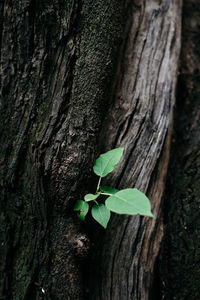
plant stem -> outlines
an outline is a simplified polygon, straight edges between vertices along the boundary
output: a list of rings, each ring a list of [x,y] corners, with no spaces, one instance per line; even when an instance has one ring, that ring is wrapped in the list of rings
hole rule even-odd
[[[105,193],[101,192],[101,195],[105,195],[112,196],[114,194]]]
[[[98,186],[97,184],[96,194],[99,190],[101,179],[101,177],[99,177]]]

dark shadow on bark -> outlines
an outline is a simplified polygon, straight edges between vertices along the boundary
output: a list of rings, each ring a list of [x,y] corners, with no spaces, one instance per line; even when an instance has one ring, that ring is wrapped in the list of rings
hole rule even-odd
[[[174,133],[172,146],[171,157],[166,190],[165,205],[165,232],[162,250],[160,272],[162,280],[162,289],[163,299],[188,299],[193,300],[200,299],[199,281],[200,275],[200,217],[200,123],[200,86],[199,82],[200,78],[200,58],[199,43],[200,29],[199,25],[200,17],[200,6],[199,1],[184,1],[183,17],[182,46],[180,65],[180,73],[178,81],[178,86],[177,103],[175,113]]]

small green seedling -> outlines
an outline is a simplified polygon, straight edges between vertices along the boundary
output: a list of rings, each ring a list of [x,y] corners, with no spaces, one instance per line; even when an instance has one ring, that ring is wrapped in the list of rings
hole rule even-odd
[[[92,217],[100,224],[105,228],[106,228],[111,215],[110,211],[120,214],[125,214],[134,215],[139,214],[143,216],[147,216],[152,217],[150,201],[149,200],[144,193],[135,188],[129,188],[118,191],[117,189],[107,186],[100,186],[101,182],[101,179],[113,171],[116,165],[120,160],[122,156],[124,149],[123,147],[119,147],[100,155],[99,157],[95,162],[93,169],[94,173],[99,176],[99,180],[97,186],[95,194],[90,193],[85,195],[83,200],[78,200],[74,208],[75,211],[78,211],[78,217],[84,221],[87,214],[89,210],[89,202],[90,204]],[[100,196],[108,196],[106,200],[104,200],[105,204],[99,202]]]

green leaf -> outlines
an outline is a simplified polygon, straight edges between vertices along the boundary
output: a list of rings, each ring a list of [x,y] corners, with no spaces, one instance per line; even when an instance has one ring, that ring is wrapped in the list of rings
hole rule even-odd
[[[87,213],[85,215],[85,212],[81,212],[77,214],[78,218],[82,221],[85,221],[85,217]]]
[[[99,204],[101,205],[94,205],[92,208],[92,215],[95,220],[105,228],[107,227],[107,224],[110,218],[110,211],[106,208],[104,204]]]
[[[96,174],[101,177],[105,177],[108,174],[113,171],[116,165],[119,161],[120,160],[123,153],[124,149],[123,147],[120,147],[109,151],[105,153],[100,155],[99,157],[95,162],[93,169],[95,174]]]
[[[89,209],[89,204],[82,200],[78,200],[75,205],[74,208],[75,211],[79,211],[78,215],[77,213],[78,218],[84,221]]]
[[[116,194],[114,193],[118,192],[118,190],[114,188],[107,186],[101,186],[100,189],[101,192],[111,194]]]
[[[153,215],[151,212],[151,207],[149,199],[145,196],[145,194],[135,188],[129,188],[120,191],[106,199],[105,204],[107,208],[108,209],[116,213],[121,214],[128,214],[132,215],[139,214],[144,216],[148,216],[153,217]]]
[[[95,194],[88,193],[90,194],[86,194],[84,197],[84,200],[88,202],[89,201],[95,200],[98,196],[99,198],[100,193],[93,195]]]

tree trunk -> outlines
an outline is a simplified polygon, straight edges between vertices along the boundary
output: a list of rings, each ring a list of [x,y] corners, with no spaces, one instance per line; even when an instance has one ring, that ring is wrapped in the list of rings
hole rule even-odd
[[[186,299],[193,300],[200,299],[199,281],[200,275],[200,266],[199,262],[200,250],[200,218],[199,220],[200,199],[200,104],[199,100],[200,96],[200,88],[199,84],[200,66],[199,38],[200,30],[199,26],[200,16],[200,3],[196,1],[185,0],[183,14],[183,30],[180,72],[178,82],[177,106],[176,110],[173,142],[169,172],[167,183],[167,187],[165,211],[166,232],[162,249],[162,260],[160,271],[163,299]]]
[[[181,13],[181,1],[164,1],[159,5],[152,1],[139,1],[137,6],[133,5],[130,10],[125,31],[126,38],[122,46],[122,54],[115,80],[111,104],[101,133],[100,146],[103,150],[113,148],[120,145],[125,145],[126,150],[122,162],[112,174],[105,183],[111,183],[120,188],[131,187],[135,186],[144,192],[148,192],[156,219],[125,216],[114,216],[101,244],[97,247],[100,251],[95,270],[92,267],[91,286],[95,286],[95,292],[90,299],[155,299],[156,295],[153,286],[155,262],[158,254],[163,233],[162,214],[162,200],[169,157],[172,115],[174,103],[177,67],[180,45]]]
[[[111,81],[114,63],[117,56],[117,50],[123,25],[124,3],[101,1],[49,1],[26,0],[22,1],[1,1],[2,18],[1,69],[1,184],[1,235],[3,251],[1,269],[3,274],[1,289],[4,299],[41,299],[42,295],[49,299],[81,299],[83,295],[81,258],[86,255],[89,248],[89,240],[81,228],[73,211],[73,205],[89,187],[88,178],[91,172],[97,135],[101,124],[102,112],[107,100],[108,87]]]
[[[172,114],[175,96],[176,77],[180,45],[181,13],[181,0],[160,1],[150,0],[121,1],[89,0],[85,1],[39,0],[0,1],[1,72],[0,135],[0,197],[1,213],[0,217],[1,285],[2,299],[37,299],[53,300],[70,299],[155,299],[153,284],[155,263],[159,250],[162,237],[162,198],[169,154]],[[108,179],[109,185],[122,188],[135,186],[148,194],[151,200],[155,219],[114,215],[105,233],[97,229],[97,233],[82,225],[76,218],[73,211],[74,203],[93,187],[91,167],[98,153],[121,145],[125,146],[125,154],[122,161]],[[89,296],[83,274],[90,275],[82,270],[93,252],[92,262],[101,264],[99,269],[91,266]],[[93,226],[89,219],[89,227]],[[102,240],[99,247],[98,239]]]

